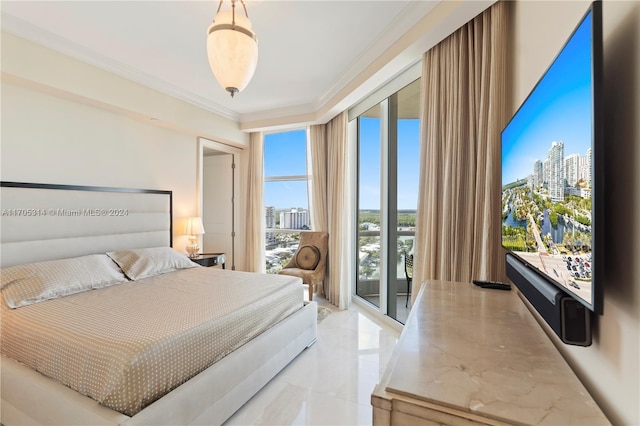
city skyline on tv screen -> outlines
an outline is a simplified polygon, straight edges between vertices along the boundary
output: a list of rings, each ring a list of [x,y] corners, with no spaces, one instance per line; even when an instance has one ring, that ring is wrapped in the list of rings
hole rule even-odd
[[[502,241],[503,245],[564,288],[591,304],[592,297],[592,263],[591,252],[592,240],[591,227],[592,215],[591,196],[593,176],[592,139],[593,119],[592,14],[590,11],[502,133]]]

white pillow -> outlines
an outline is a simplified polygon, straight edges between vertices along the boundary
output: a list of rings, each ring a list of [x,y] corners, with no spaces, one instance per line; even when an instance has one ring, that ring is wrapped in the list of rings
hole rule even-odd
[[[9,267],[0,270],[1,280],[0,288],[7,304],[11,308],[16,308],[85,291],[104,287],[128,281],[120,269],[110,258],[103,254],[47,261]]]
[[[129,279],[136,280],[170,272],[180,269],[191,268],[201,266],[190,260],[187,256],[176,251],[170,247],[155,247],[157,248],[134,249],[115,252],[109,252],[106,254],[118,264]]]

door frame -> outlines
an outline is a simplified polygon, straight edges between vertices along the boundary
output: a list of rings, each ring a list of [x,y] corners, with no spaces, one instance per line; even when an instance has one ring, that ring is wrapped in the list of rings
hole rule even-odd
[[[200,137],[199,136],[197,146],[197,169],[196,173],[197,179],[196,186],[197,202],[196,211],[198,216],[202,217],[204,190],[204,153],[205,149],[214,150],[232,155],[232,162],[233,166],[232,171],[232,227],[231,231],[232,247],[232,253],[227,254],[227,263],[233,271],[236,269],[235,259],[236,235],[236,224],[240,222],[240,213],[241,209],[237,207],[238,182],[238,167],[243,153],[243,149],[232,146]]]

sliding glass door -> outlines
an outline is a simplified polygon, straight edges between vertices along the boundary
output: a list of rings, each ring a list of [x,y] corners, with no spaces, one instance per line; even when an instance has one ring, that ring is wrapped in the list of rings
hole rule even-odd
[[[396,147],[395,196],[394,204],[389,206],[395,211],[392,228],[395,233],[392,240],[395,246],[389,249],[395,257],[389,260],[395,263],[395,275],[390,276],[389,280],[390,284],[395,280],[396,288],[389,292],[398,296],[393,300],[389,300],[389,315],[405,324],[410,306],[409,301],[411,289],[405,274],[405,258],[413,255],[416,220],[416,213],[418,202],[418,188],[420,165],[419,157],[420,153],[419,144],[420,122],[419,115],[420,81],[418,80],[399,91],[394,97],[397,98],[392,109],[391,119],[395,122]],[[408,272],[411,277],[412,267]]]
[[[358,270],[356,294],[378,308],[383,313],[401,322],[405,322],[410,308],[408,300],[411,289],[405,273],[405,259],[413,253],[419,170],[419,106],[420,83],[418,79],[382,101],[358,117]]]

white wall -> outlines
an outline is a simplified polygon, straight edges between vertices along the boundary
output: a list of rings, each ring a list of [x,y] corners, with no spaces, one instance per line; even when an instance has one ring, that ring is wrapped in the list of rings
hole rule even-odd
[[[604,25],[605,121],[607,146],[606,203],[606,262],[604,315],[595,318],[593,346],[585,348],[564,345],[555,339],[560,350],[613,424],[640,425],[640,261],[640,166],[640,114],[640,2],[604,1],[603,6]],[[515,90],[513,98],[514,110],[523,101],[560,49],[588,7],[589,2],[579,1],[550,2],[544,1],[519,1],[514,4],[513,79]]]
[[[2,93],[0,163],[1,180],[49,183],[124,187],[169,190],[173,190],[174,247],[183,252],[188,239],[182,235],[185,217],[197,215],[199,204],[199,187],[198,166],[199,154],[198,135],[238,146],[248,145],[248,135],[240,131],[237,123],[158,92],[11,35],[2,33]]]
[[[195,214],[196,150],[196,142],[194,138],[106,111],[2,82],[2,136],[0,176],[2,180],[28,182],[159,189],[173,191],[174,215],[174,247],[182,251],[186,243],[181,231],[183,227],[181,219]]]

